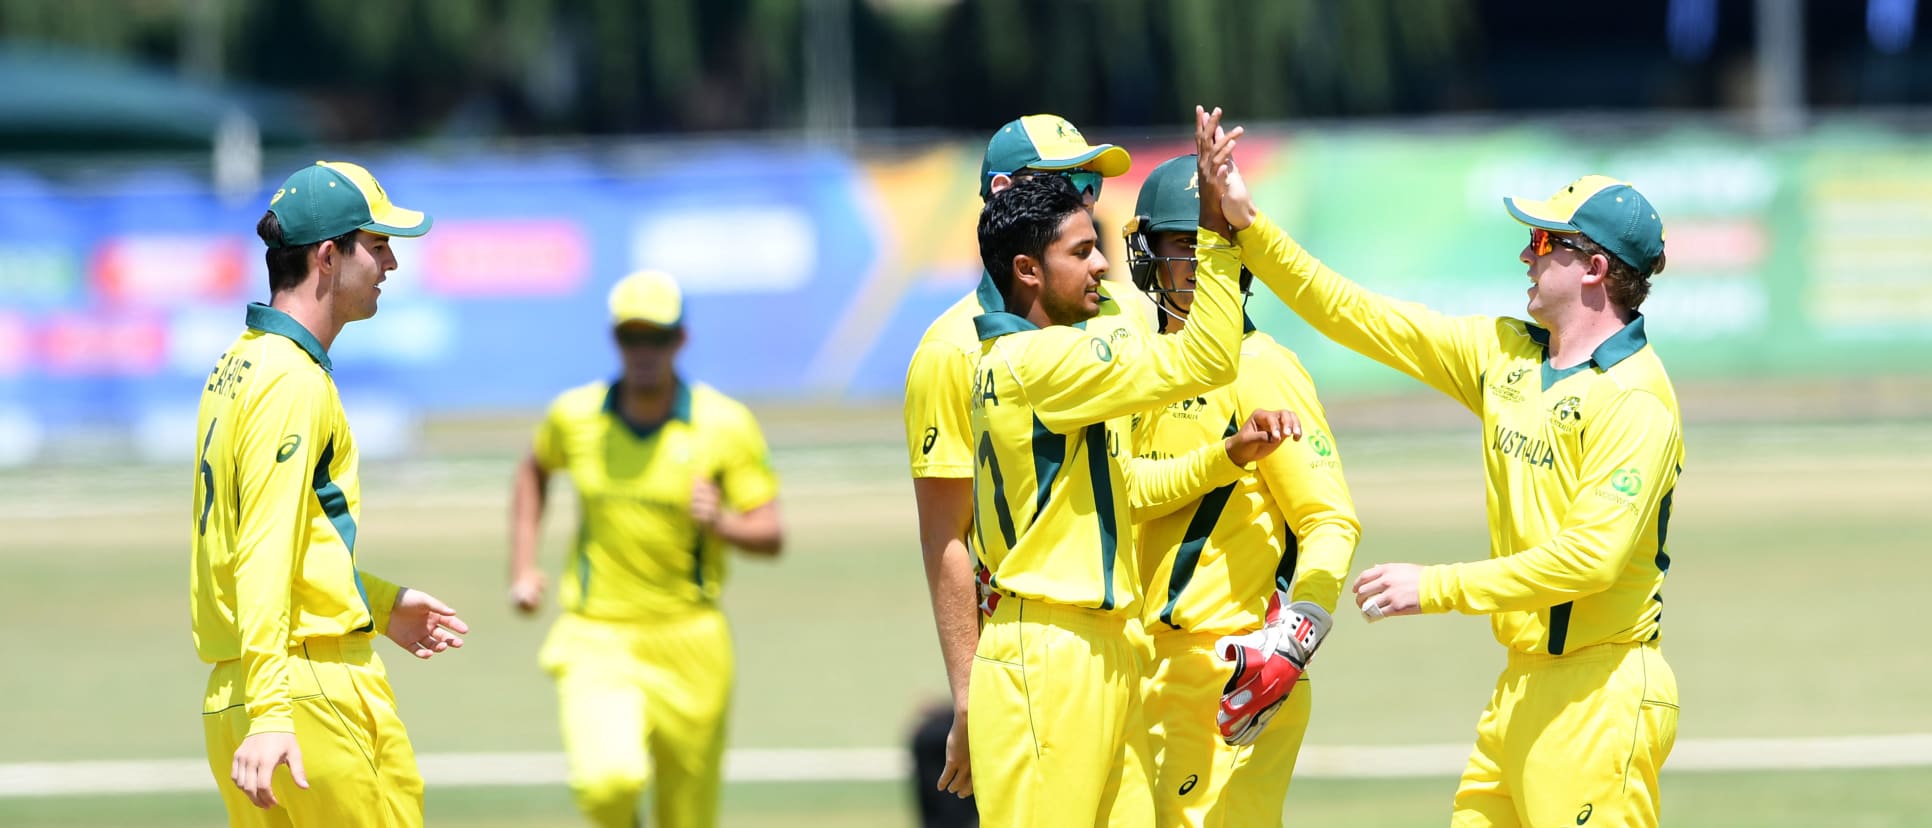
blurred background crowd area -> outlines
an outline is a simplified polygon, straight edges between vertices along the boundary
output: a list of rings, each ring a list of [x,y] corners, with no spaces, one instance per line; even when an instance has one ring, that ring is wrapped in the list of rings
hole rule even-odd
[[[404,246],[380,316],[341,340],[339,381],[366,448],[378,457],[410,453],[425,419],[531,413],[562,386],[614,367],[600,315],[604,289],[624,273],[647,266],[676,273],[692,296],[688,372],[734,395],[776,402],[877,404],[897,399],[906,356],[927,322],[977,279],[975,174],[986,134],[1014,116],[1050,110],[1135,153],[1133,172],[1109,182],[1099,210],[1112,260],[1140,178],[1163,158],[1185,152],[1191,104],[1220,104],[1252,131],[1240,157],[1264,207],[1334,267],[1376,289],[1455,312],[1520,313],[1519,229],[1498,207],[1503,194],[1539,196],[1586,171],[1633,180],[1665,211],[1671,259],[1646,310],[1694,417],[1896,417],[1927,411],[1920,347],[1932,339],[1931,59],[1916,1],[1675,0],[1602,5],[1459,0],[1065,0],[599,0],[0,0],[0,465],[129,455],[178,460],[207,361],[240,326],[240,303],[266,295],[254,225],[276,181],[319,157],[369,165],[399,202],[435,214],[436,232]],[[1251,302],[1256,321],[1301,352],[1328,396],[1368,402],[1416,387],[1311,335],[1265,294]],[[1363,415],[1368,422],[1406,422],[1398,402]]]

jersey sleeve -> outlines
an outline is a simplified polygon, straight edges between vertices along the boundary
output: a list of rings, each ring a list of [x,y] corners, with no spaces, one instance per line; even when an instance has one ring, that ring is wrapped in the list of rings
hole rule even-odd
[[[276,374],[260,390],[236,426],[238,521],[234,568],[236,612],[250,736],[260,732],[293,732],[293,714],[288,689],[293,579],[304,553],[312,479],[321,448],[329,442],[328,394],[322,379],[299,372]]]
[[[1361,529],[1343,473],[1339,448],[1315,391],[1313,381],[1299,361],[1279,350],[1243,372],[1236,385],[1237,397],[1245,409],[1292,410],[1302,423],[1304,439],[1285,444],[1258,463],[1259,476],[1284,516],[1297,544],[1296,572],[1289,588],[1291,600],[1309,600],[1333,612],[1347,578]]]
[[[974,475],[969,413],[969,397],[976,354],[969,354],[946,342],[928,340],[920,345],[914,352],[907,374],[903,414],[912,476],[916,478],[970,478]]]
[[[1215,488],[1236,482],[1247,470],[1229,458],[1223,440],[1214,440],[1177,457],[1162,459],[1135,457],[1124,463],[1124,473],[1128,481],[1134,522],[1141,523],[1160,518],[1196,500]]]
[[[1189,323],[1179,335],[1134,337],[1123,341],[1138,343],[1115,351],[1114,344],[1079,328],[1055,325],[1030,333],[1019,348],[1006,347],[1011,337],[998,340],[986,359],[1006,360],[1042,425],[1058,433],[1152,408],[1233,381],[1238,363],[1243,320],[1235,289],[1240,260],[1236,249],[1215,232],[1200,229],[1196,251],[1200,276]]]
[[[1319,332],[1336,342],[1421,381],[1462,403],[1472,411],[1481,411],[1480,373],[1488,356],[1498,349],[1493,317],[1449,317],[1415,303],[1395,301],[1372,292],[1340,276],[1309,253],[1263,213],[1237,235],[1243,246],[1242,262],[1287,305]]]
[[[356,577],[363,588],[372,621],[372,629],[375,634],[380,635],[386,634],[386,628],[403,587],[366,571],[358,570]]]
[[[1682,442],[1677,422],[1663,402],[1647,392],[1625,390],[1585,426],[1579,489],[1566,508],[1561,530],[1545,544],[1487,560],[1425,567],[1420,587],[1420,605],[1424,612],[1456,611],[1475,614],[1542,609],[1608,589],[1638,546],[1638,536],[1660,506],[1667,472]]]
[[[778,479],[771,465],[767,444],[755,419],[749,411],[740,407],[734,414],[733,421],[721,438],[724,444],[720,453],[718,471],[723,500],[732,510],[742,513],[770,503],[778,495]]]

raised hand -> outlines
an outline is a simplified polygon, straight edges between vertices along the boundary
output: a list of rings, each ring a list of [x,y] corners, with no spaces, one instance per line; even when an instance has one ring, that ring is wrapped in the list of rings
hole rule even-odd
[[[1232,177],[1236,176],[1233,160],[1233,151],[1244,131],[1242,127],[1224,131],[1221,125],[1222,111],[1218,106],[1211,111],[1196,106],[1196,134],[1197,183],[1200,189],[1201,226],[1230,237],[1234,233],[1225,210]],[[1243,182],[1241,188],[1245,198],[1246,188]]]

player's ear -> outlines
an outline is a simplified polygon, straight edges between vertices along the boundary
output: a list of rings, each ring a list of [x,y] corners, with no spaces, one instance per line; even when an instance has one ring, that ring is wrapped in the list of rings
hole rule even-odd
[[[1043,269],[1041,260],[1026,254],[1015,255],[1013,262],[1014,272],[1014,283],[1037,289],[1043,284]]]
[[[336,263],[336,258],[339,253],[333,240],[325,240],[315,245],[310,254],[310,265],[312,270],[325,274],[329,274]]]
[[[1594,254],[1588,259],[1586,270],[1582,280],[1586,284],[1598,284],[1606,279],[1610,268],[1607,256],[1603,254]]]
[[[989,192],[996,194],[1011,187],[1014,179],[1009,175],[1005,173],[997,173],[992,176],[989,185]]]

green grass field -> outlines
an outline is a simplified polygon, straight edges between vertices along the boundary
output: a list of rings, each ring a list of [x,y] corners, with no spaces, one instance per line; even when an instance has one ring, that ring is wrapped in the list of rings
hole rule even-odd
[[[1932,592],[1932,434],[1920,422],[1893,425],[1692,427],[1673,519],[1664,642],[1685,701],[1679,739],[1837,736],[1932,732],[1932,653],[1919,638],[1919,597]],[[0,472],[0,604],[11,627],[0,685],[0,763],[92,759],[175,759],[201,756],[197,703],[207,669],[195,661],[186,626],[187,462],[176,468],[61,468]],[[736,630],[739,679],[731,742],[741,748],[898,746],[921,705],[940,698],[944,687],[921,575],[910,495],[891,414],[872,412],[833,426],[768,422],[784,487],[790,546],[777,563],[737,566],[726,602]],[[367,463],[359,558],[367,569],[434,593],[458,607],[474,627],[464,650],[423,664],[392,650],[384,656],[420,752],[557,750],[553,694],[533,658],[546,624],[512,616],[502,594],[510,443],[489,433],[436,432],[430,462]],[[1466,742],[1503,657],[1481,618],[1435,617],[1369,624],[1346,613],[1319,663],[1312,745],[1380,745]],[[1354,569],[1385,560],[1450,561],[1486,555],[1477,437],[1473,429],[1409,436],[1341,433],[1342,449],[1366,533]],[[1896,826],[1932,824],[1926,769],[1668,773],[1666,824],[1694,826]],[[909,783],[742,783],[727,787],[727,825],[910,826]],[[1300,781],[1289,797],[1295,824],[1402,827],[1444,824],[1453,778]],[[0,826],[220,825],[220,805],[211,788],[207,793],[0,798]],[[566,790],[542,787],[432,789],[427,806],[434,826],[577,825]],[[570,527],[568,504],[550,520],[546,561],[554,571]]]

